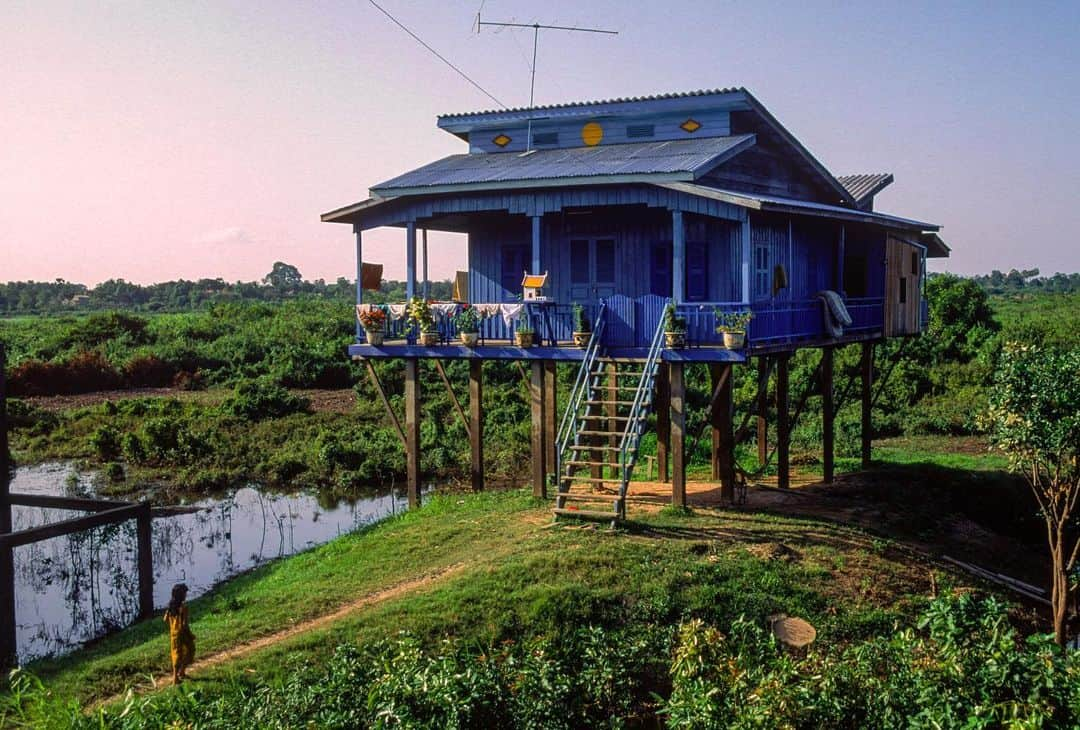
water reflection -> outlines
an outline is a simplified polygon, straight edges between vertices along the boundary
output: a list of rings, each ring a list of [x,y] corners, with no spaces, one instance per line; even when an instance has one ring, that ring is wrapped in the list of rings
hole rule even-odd
[[[190,597],[197,597],[221,581],[274,558],[293,554],[404,509],[407,502],[401,494],[380,493],[351,502],[323,505],[312,495],[266,495],[248,487],[227,496],[195,503],[195,512],[154,519],[152,535],[156,607],[166,605],[172,584],[182,581],[190,586]],[[16,613],[20,662],[69,651],[84,642],[131,623],[138,611],[135,523],[131,521],[15,548]],[[93,494],[91,482],[61,463],[19,468],[10,487],[13,492],[86,496]],[[13,526],[15,531],[80,515],[75,511],[14,507]]]

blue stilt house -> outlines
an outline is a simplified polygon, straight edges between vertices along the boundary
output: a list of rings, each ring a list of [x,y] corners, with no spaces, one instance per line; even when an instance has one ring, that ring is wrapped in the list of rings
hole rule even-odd
[[[353,225],[360,271],[363,231],[384,226],[403,228],[408,294],[418,293],[417,240],[431,230],[468,233],[468,303],[495,314],[483,323],[477,347],[458,345],[451,317],[439,322],[441,345],[422,347],[404,321],[391,321],[385,343],[368,344],[361,329],[349,354],[360,359],[511,359],[533,361],[537,404],[534,462],[548,462],[533,470],[536,489],[543,492],[547,468],[558,473],[557,513],[573,509],[575,489],[585,493],[580,502],[612,500],[616,515],[623,514],[637,442],[651,410],[665,429],[669,407],[675,432],[679,427],[683,364],[700,361],[718,367],[714,409],[731,386],[722,369],[756,358],[786,370],[786,357],[798,347],[820,348],[831,364],[832,347],[919,334],[927,324],[923,292],[926,258],[949,255],[935,224],[875,211],[874,196],[893,181],[888,173],[835,177],[744,88],[715,90],[441,116],[437,126],[461,138],[469,149],[373,186],[368,199],[322,215],[324,221]],[[558,361],[578,361],[579,377],[556,434],[552,402],[544,411],[544,386]],[[752,313],[743,349],[726,349],[717,330],[718,313]],[[519,307],[524,273],[547,273],[546,300]],[[594,326],[588,348],[572,346],[572,306],[583,306]],[[682,501],[681,432],[661,436],[665,461],[669,451],[675,463],[674,498]],[[668,348],[662,335],[668,303],[686,327],[685,348]],[[532,322],[539,346],[518,348],[513,342],[514,317]],[[717,458],[725,489],[733,485],[729,441]],[[779,450],[786,453],[785,412],[778,420]],[[615,460],[619,477],[613,490],[610,464]],[[713,414],[716,428],[723,432],[725,416]]]

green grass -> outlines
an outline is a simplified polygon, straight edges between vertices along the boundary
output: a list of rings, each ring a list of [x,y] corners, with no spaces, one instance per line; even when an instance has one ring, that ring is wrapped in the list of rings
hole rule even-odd
[[[925,587],[926,569],[910,566],[894,552],[874,549],[874,540],[855,530],[809,521],[739,512],[683,511],[631,514],[636,520],[619,532],[568,527],[549,529],[550,511],[522,491],[434,498],[420,509],[247,574],[190,603],[201,656],[282,630],[368,594],[461,562],[462,571],[396,598],[362,609],[331,625],[203,673],[199,687],[208,692],[243,677],[276,678],[297,660],[324,660],[342,641],[368,645],[406,630],[431,646],[448,636],[482,648],[538,635],[551,636],[585,625],[622,626],[629,616],[666,626],[695,615],[722,627],[742,614],[759,621],[775,611],[805,616],[819,628],[822,642],[834,643],[880,634],[913,609]],[[159,619],[143,622],[63,659],[37,662],[29,670],[41,676],[57,701],[101,699],[167,670],[167,643]],[[790,562],[761,557],[755,549],[777,543],[791,546],[798,556]]]

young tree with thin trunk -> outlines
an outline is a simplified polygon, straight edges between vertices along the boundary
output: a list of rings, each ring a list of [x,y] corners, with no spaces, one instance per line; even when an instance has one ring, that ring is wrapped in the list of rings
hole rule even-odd
[[[1076,517],[1077,502],[1080,497],[1080,348],[1061,350],[1012,344],[1005,347],[991,393],[988,423],[993,445],[1007,454],[1012,468],[1025,476],[1037,501],[1046,526],[1051,562],[1052,608],[1055,639],[1062,646],[1066,640],[1066,621],[1071,577],[1076,567],[1080,543]]]

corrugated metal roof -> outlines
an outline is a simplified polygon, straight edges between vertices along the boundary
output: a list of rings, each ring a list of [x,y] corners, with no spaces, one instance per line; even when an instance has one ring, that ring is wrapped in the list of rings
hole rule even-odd
[[[596,178],[680,174],[691,180],[699,170],[704,171],[753,144],[755,135],[734,136],[646,142],[539,150],[528,153],[510,152],[452,155],[374,186],[372,191],[382,195],[412,194],[436,187],[445,192],[448,186],[458,189],[469,185],[542,181],[557,181],[562,184],[582,178]]]
[[[599,105],[628,103],[724,94],[745,91],[742,87],[732,87],[728,88],[704,89],[681,92],[673,92],[632,97],[624,97],[602,100],[568,102],[532,107],[520,107],[458,113],[451,113],[439,115],[438,119],[463,118],[497,114],[515,114],[525,112],[549,111]]]
[[[817,214],[833,218],[884,224],[889,224],[922,231],[936,231],[941,227],[936,224],[923,222],[880,213],[842,207],[809,201],[737,191],[726,190],[698,184],[683,182],[671,182],[669,183],[656,183],[659,187],[717,200],[752,209],[800,213],[811,215]]]
[[[873,174],[861,174],[842,176],[838,176],[837,179],[855,200],[857,204],[862,204],[867,198],[875,195],[894,181],[893,175],[889,173],[875,173]]]

